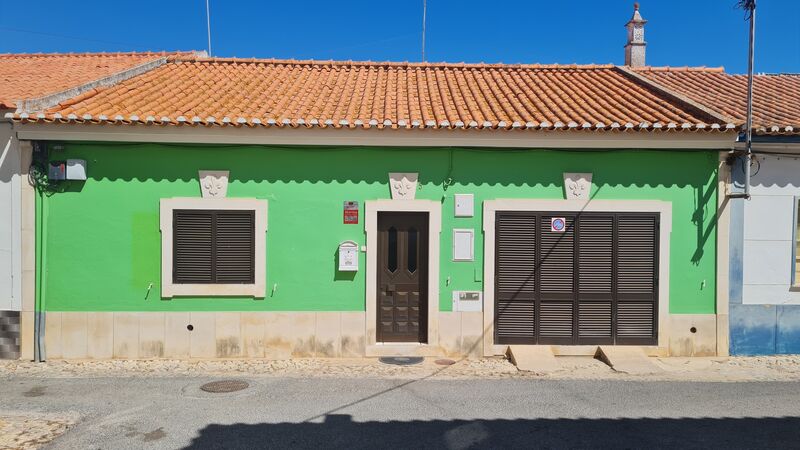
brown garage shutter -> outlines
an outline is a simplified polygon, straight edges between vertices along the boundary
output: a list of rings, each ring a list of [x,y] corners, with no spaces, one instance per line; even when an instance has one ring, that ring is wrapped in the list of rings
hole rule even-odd
[[[218,210],[174,210],[173,215],[174,250],[173,257],[173,282],[180,284],[246,284],[254,282],[254,246],[255,240],[254,211]]]
[[[535,344],[617,344],[650,345],[657,343],[658,277],[658,218],[657,214],[619,213],[603,213],[501,212],[496,217],[496,282],[495,341],[500,344],[528,343]],[[567,224],[564,232],[553,231],[551,221],[554,217],[563,218]]]

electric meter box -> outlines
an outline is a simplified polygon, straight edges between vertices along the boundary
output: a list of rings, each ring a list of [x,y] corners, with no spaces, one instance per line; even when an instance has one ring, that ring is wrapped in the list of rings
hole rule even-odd
[[[85,181],[87,178],[86,161],[81,159],[68,159],[66,162],[66,180],[78,180]]]
[[[48,167],[48,179],[54,181],[66,180],[66,161],[50,161]]]
[[[338,270],[342,272],[351,272],[358,271],[358,244],[353,241],[344,241],[339,245],[338,258]]]
[[[455,217],[474,217],[474,198],[473,194],[455,194],[455,208],[454,206]]]

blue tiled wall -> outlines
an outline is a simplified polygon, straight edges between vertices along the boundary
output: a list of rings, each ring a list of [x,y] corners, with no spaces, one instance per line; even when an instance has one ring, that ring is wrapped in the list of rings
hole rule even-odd
[[[782,354],[800,354],[800,305],[756,305],[730,304],[730,350],[732,355],[759,355]]]

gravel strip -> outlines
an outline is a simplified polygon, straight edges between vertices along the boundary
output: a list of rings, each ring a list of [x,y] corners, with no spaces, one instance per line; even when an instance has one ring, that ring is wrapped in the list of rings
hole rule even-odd
[[[658,373],[646,375],[632,375],[616,372],[600,361],[590,357],[558,357],[562,370],[546,373],[519,372],[506,358],[463,359],[448,367],[435,364],[435,358],[427,358],[421,365],[401,366],[382,364],[374,358],[348,359],[324,359],[318,358],[279,360],[247,359],[215,360],[57,360],[40,363],[24,361],[0,361],[0,378],[17,376],[51,378],[78,377],[86,378],[107,377],[236,376],[270,376],[312,378],[320,377],[335,378],[349,377],[410,379],[417,378],[456,379],[495,378],[594,379],[693,381],[800,381],[800,354],[767,357],[656,358],[656,363],[662,370]]]
[[[39,449],[68,430],[76,421],[76,417],[57,415],[40,415],[29,413],[24,415],[16,414],[0,414],[0,449]]]

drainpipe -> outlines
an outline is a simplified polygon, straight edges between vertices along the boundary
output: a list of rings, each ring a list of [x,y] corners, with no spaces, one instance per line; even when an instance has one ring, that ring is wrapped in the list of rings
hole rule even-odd
[[[42,343],[42,337],[44,325],[41,303],[42,294],[41,296],[42,276],[43,272],[41,263],[42,259],[43,234],[42,231],[43,222],[42,218],[43,202],[43,194],[37,185],[35,212],[36,216],[35,220],[36,232],[35,244],[36,248],[35,274],[36,278],[34,313],[34,362],[43,362],[45,359]]]
[[[46,253],[45,249],[46,233],[46,201],[47,197],[42,186],[39,184],[41,180],[37,179],[35,182],[36,193],[35,218],[36,236],[35,251],[35,293],[34,316],[34,362],[44,362],[46,359],[46,354],[44,341],[45,329],[45,295],[44,291],[45,281],[44,282],[46,268],[45,261]],[[34,142],[34,152],[38,151],[42,152],[41,146],[46,145],[41,142]],[[48,158],[45,157],[45,167]],[[34,154],[34,160],[38,156]]]
[[[751,165],[753,160],[752,145],[752,123],[754,69],[754,52],[756,0],[743,0],[741,3],[743,8],[749,11],[749,38],[748,61],[747,109],[746,114],[745,157],[744,167],[745,177],[744,192],[729,195],[732,198],[743,198],[749,200],[751,197],[750,191],[751,171]]]

